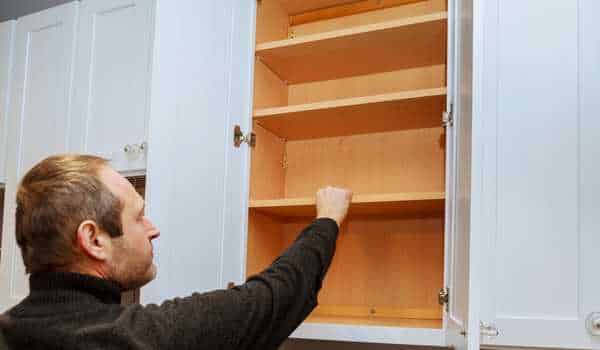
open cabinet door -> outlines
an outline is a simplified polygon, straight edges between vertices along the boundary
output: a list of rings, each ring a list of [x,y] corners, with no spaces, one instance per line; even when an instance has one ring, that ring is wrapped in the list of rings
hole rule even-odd
[[[472,350],[479,349],[479,333],[477,317],[477,293],[475,289],[474,250],[476,238],[473,234],[472,219],[476,218],[471,210],[476,207],[472,195],[475,184],[472,177],[474,153],[473,141],[474,105],[473,85],[474,49],[474,0],[455,0],[449,2],[450,19],[449,26],[448,81],[450,93],[448,97],[448,113],[445,122],[447,126],[447,171],[446,250],[447,261],[446,266],[447,306],[445,312],[446,343],[450,347],[462,350]]]
[[[234,126],[239,125],[241,130],[248,135],[251,131],[252,124],[253,88],[256,16],[257,1],[239,1],[233,0],[234,5],[233,12],[231,45],[232,51],[230,86],[230,100],[228,114],[228,124],[227,165],[225,197],[223,252],[223,262],[221,266],[221,286],[244,283],[246,277],[244,268],[246,259],[248,211],[250,167],[250,147],[248,143],[235,147],[234,142]]]
[[[226,287],[223,281],[230,277],[230,271],[223,268],[230,258],[229,251],[233,239],[224,232],[242,232],[230,226],[244,223],[242,213],[247,162],[247,145],[242,145],[234,154],[233,131],[235,124],[240,124],[247,132],[251,101],[250,89],[252,40],[252,1],[226,0],[199,1],[195,0],[158,0],[157,4],[148,146],[147,189],[147,214],[161,231],[161,236],[155,243],[155,262],[158,267],[157,279],[141,291],[141,303],[159,302],[167,298]]]

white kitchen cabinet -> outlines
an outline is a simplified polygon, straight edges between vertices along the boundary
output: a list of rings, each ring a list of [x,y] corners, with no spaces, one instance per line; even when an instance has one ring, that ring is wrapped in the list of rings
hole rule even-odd
[[[164,232],[157,247],[159,272],[157,280],[142,290],[142,303],[243,282],[247,275],[267,266],[313,215],[311,196],[325,183],[352,187],[357,195],[337,256],[321,296],[321,308],[293,334],[294,338],[396,344],[454,346],[460,349],[478,349],[477,306],[470,301],[475,282],[470,276],[473,264],[470,240],[472,69],[473,2],[469,1],[425,1],[288,27],[295,11],[318,13],[324,6],[347,6],[349,1],[208,1],[201,3],[189,0],[174,4],[158,2],[156,17],[147,177],[148,214]],[[256,134],[256,148],[234,146],[234,127],[237,123],[248,142],[250,130]],[[438,305],[438,291],[445,286],[450,287],[449,311]],[[454,105],[448,130],[442,128],[442,112]],[[344,54],[339,48],[355,50]]]
[[[16,20],[0,23],[0,186],[6,183],[6,172],[7,138],[8,134],[7,129],[9,101],[10,97],[10,81],[13,64],[15,32]]]
[[[389,7],[387,2],[375,2],[372,11],[339,16],[356,10],[353,0],[276,0],[248,1],[88,0],[72,3],[18,19],[9,113],[4,115],[2,76],[11,66],[0,61],[0,126],[7,121],[7,198],[14,198],[18,178],[34,163],[49,153],[76,151],[106,156],[123,174],[147,169],[147,211],[163,233],[155,248],[159,278],[141,291],[144,303],[243,282],[247,275],[266,266],[308,221],[314,191],[323,184],[350,186],[358,193],[337,256],[321,296],[321,308],[293,334],[294,338],[393,344],[449,346],[471,350],[483,346],[598,348],[600,340],[586,328],[586,317],[600,310],[600,288],[594,262],[600,239],[594,220],[600,189],[600,123],[596,117],[600,104],[600,23],[593,18],[600,10],[598,1],[428,0]],[[10,306],[27,294],[27,283],[14,238],[14,206],[10,200],[4,214],[3,254],[0,271],[0,311]],[[257,135],[256,148],[234,146],[234,126]],[[438,287],[450,287],[448,311],[434,303]],[[439,127],[442,110],[452,111],[445,131]],[[441,148],[432,147],[437,137]]]
[[[77,40],[73,102],[73,125],[71,131],[73,149],[83,153],[89,153],[99,155],[109,159],[114,168],[123,173],[144,170],[146,166],[147,124],[150,106],[150,87],[155,0],[86,0],[81,2]]]
[[[505,1],[486,1],[485,20],[485,40],[482,90],[484,151],[482,196],[483,218],[480,234],[486,239],[483,263],[486,279],[482,291],[482,320],[487,328],[481,343],[487,345],[550,348],[591,349],[600,347],[600,335],[592,336],[586,325],[586,318],[594,312],[600,312],[600,281],[597,270],[597,259],[600,248],[600,232],[596,221],[599,213],[600,181],[600,120],[597,115],[600,105],[600,24],[597,20],[600,3],[594,0],[562,1]],[[600,313],[593,318],[600,322]]]
[[[50,154],[63,153],[69,150],[70,109],[69,105],[72,82],[72,71],[78,3],[73,2],[21,18],[16,25],[15,54],[14,65],[11,83],[11,99],[8,117],[7,181],[6,192],[7,203],[4,213],[3,255],[0,266],[0,280],[3,286],[0,290],[0,310],[5,310],[28,294],[28,285],[19,249],[15,242],[14,229],[14,200],[19,179],[32,165]]]

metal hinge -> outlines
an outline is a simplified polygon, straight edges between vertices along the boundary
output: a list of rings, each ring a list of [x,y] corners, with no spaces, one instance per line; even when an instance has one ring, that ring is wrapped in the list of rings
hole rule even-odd
[[[241,131],[241,127],[239,125],[235,125],[234,130],[234,143],[235,147],[240,147],[242,143],[246,143],[251,147],[255,147],[256,143],[256,134],[252,132],[246,135]]]
[[[496,326],[492,324],[488,324],[482,321],[480,323],[480,334],[483,336],[492,337],[496,337],[500,335],[500,332]]]
[[[443,287],[445,288],[441,288],[438,294],[438,303],[443,306],[444,306],[446,311],[450,310],[449,309],[449,288],[447,287]]]
[[[450,127],[452,127],[454,124],[453,105],[454,104],[450,104],[449,109],[443,113],[442,125],[447,128]]]

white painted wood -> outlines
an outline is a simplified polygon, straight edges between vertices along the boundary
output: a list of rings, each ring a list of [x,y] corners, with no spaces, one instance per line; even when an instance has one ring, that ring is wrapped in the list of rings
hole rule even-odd
[[[402,328],[390,327],[349,325],[304,323],[292,334],[291,338],[300,339],[334,341],[368,343],[372,343],[433,346],[445,346],[445,332],[439,329]]]
[[[226,201],[231,199],[229,184],[235,182],[238,189],[244,181],[242,171],[237,179],[228,169],[227,157],[232,147],[232,123],[249,117],[238,114],[237,110],[248,114],[249,105],[234,106],[249,99],[246,68],[232,67],[244,60],[239,57],[233,58],[233,52],[244,49],[236,45],[246,36],[252,13],[247,3],[236,0],[183,1],[157,0],[151,107],[149,126],[148,179],[147,187],[148,215],[162,231],[156,247],[158,258],[158,275],[156,280],[142,290],[141,299],[144,303],[159,302],[167,298],[224,287],[224,235],[226,212]],[[241,70],[241,76],[234,75]]]
[[[11,74],[13,66],[14,47],[16,20],[0,23],[0,184],[5,184],[6,180],[6,172],[7,138],[7,128],[10,94],[10,88]]]
[[[245,266],[247,249],[248,209],[250,177],[250,164],[251,150],[246,144],[236,149],[233,144],[233,125],[238,124],[245,133],[252,132],[252,114],[254,83],[253,79],[255,59],[256,1],[246,1],[235,5],[233,9],[233,35],[231,39],[231,73],[229,77],[230,93],[227,113],[228,123],[228,140],[226,170],[226,187],[225,200],[223,250],[223,263],[221,267],[221,286],[225,286],[230,282],[237,284],[243,283],[246,278]]]
[[[456,243],[454,237],[456,216],[457,168],[456,160],[457,156],[456,144],[457,145],[455,127],[446,127],[446,186],[444,248],[444,286],[454,289],[455,279],[455,247]],[[458,64],[459,56],[456,46],[460,36],[455,34],[458,27],[456,23],[459,3],[455,0],[448,0],[448,56],[447,79],[447,89],[446,112],[451,113],[453,118],[456,113],[456,102],[457,84],[456,75],[459,70]],[[460,334],[464,326],[463,321],[452,315],[456,309],[454,292],[450,289],[452,301],[443,314],[443,325],[445,332],[445,343],[450,344],[457,343],[462,340]]]
[[[446,232],[446,272],[445,281],[450,290],[449,310],[444,314],[445,336],[445,344],[456,349],[469,349],[474,350],[479,348],[479,339],[478,332],[473,332],[473,325],[478,323],[477,317],[478,305],[474,301],[477,296],[477,281],[474,277],[477,264],[471,228],[473,218],[472,211],[474,203],[472,173],[472,162],[477,156],[473,148],[472,135],[474,116],[473,106],[474,102],[473,82],[474,60],[474,35],[474,21],[475,8],[473,0],[456,0],[450,2],[449,43],[452,67],[449,71],[449,79],[451,92],[449,99],[453,106],[454,123],[447,131],[447,181]]]
[[[579,316],[580,320],[593,312],[600,312],[600,280],[598,270],[598,254],[600,246],[600,229],[597,221],[600,205],[600,117],[600,51],[600,23],[596,17],[600,11],[600,2],[593,0],[579,0],[579,63],[579,131],[580,135],[579,146],[579,249]],[[600,336],[592,337],[587,333],[583,341],[596,349],[600,348]]]
[[[600,310],[600,284],[595,261],[600,243],[597,221],[600,167],[598,160],[600,145],[600,124],[598,120],[600,81],[600,25],[595,17],[600,10],[600,3],[594,0],[528,2],[495,0],[486,10],[484,109],[486,121],[484,155],[484,217],[488,249],[485,267],[487,279],[482,319],[497,326],[501,336],[483,338],[484,345],[586,349],[600,348],[600,339],[588,335],[585,326],[585,318],[589,312]],[[540,6],[544,6],[544,16],[539,16]]]
[[[74,148],[81,152],[99,155],[111,159],[111,166],[122,172],[144,170],[146,166],[146,151],[136,152],[136,146],[146,142],[147,126],[150,104],[150,86],[155,0],[86,0],[81,3],[77,45],[76,75],[73,103],[73,115],[72,142]],[[134,145],[133,152],[128,153],[124,151],[126,145]]]
[[[28,284],[20,254],[14,235],[14,199],[19,179],[30,167],[43,158],[53,153],[66,152],[69,148],[68,141],[70,112],[69,107],[72,82],[72,71],[78,3],[72,2],[45,11],[20,18],[17,24],[15,61],[11,89],[11,97],[8,127],[8,143],[6,201],[7,205],[4,211],[3,255],[0,265],[0,284],[7,287],[0,288],[0,312],[20,301],[28,292]]]

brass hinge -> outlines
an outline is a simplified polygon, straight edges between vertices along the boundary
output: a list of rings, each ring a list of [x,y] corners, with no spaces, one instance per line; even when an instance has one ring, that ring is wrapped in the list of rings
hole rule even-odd
[[[438,294],[438,303],[443,306],[444,306],[446,311],[450,310],[449,309],[449,288],[447,287],[443,287],[445,288],[441,288]]]
[[[442,124],[445,128],[452,127],[454,124],[453,105],[454,104],[450,104],[449,108],[447,111],[443,112],[442,120]]]
[[[497,337],[501,334],[499,330],[495,325],[486,323],[482,321],[480,323],[480,335],[487,337]]]
[[[241,128],[239,125],[235,125],[234,130],[234,143],[235,147],[240,147],[242,143],[246,143],[251,147],[255,147],[256,143],[256,134],[252,132],[248,134],[244,134],[241,130]]]

